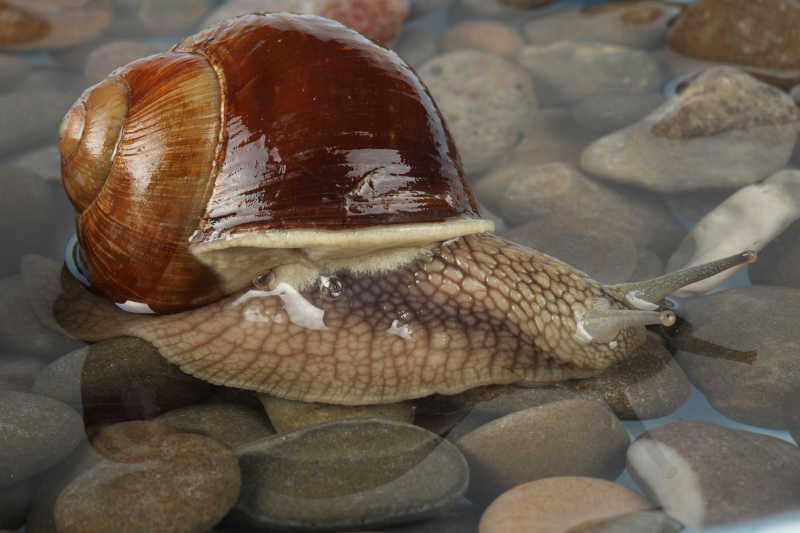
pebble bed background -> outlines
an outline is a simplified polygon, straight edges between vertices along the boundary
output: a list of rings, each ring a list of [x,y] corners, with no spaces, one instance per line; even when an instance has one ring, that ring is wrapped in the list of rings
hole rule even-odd
[[[10,0],[0,4],[0,201],[4,251],[0,260],[0,532],[179,531],[270,531],[276,528],[414,532],[576,531],[675,531],[744,522],[800,509],[800,343],[795,335],[800,303],[800,151],[797,140],[800,125],[800,4],[795,0],[701,0],[681,14],[680,2],[570,2],[477,0],[229,0]],[[760,261],[725,282],[726,290],[699,297],[709,285],[690,286],[678,311],[691,325],[672,335],[668,347],[653,333],[636,358],[595,379],[536,388],[495,387],[446,398],[351,409],[286,401],[208,385],[178,371],[142,340],[122,338],[86,346],[48,329],[31,307],[31,278],[58,267],[72,224],[71,209],[61,189],[56,135],[61,116],[83,90],[129,60],[167,49],[181,36],[237,13],[269,10],[311,12],[337,18],[398,51],[417,71],[437,101],[453,135],[474,193],[503,235],[561,258],[607,283],[641,279],[751,247],[760,248]],[[36,5],[47,24],[32,23],[17,7]]]

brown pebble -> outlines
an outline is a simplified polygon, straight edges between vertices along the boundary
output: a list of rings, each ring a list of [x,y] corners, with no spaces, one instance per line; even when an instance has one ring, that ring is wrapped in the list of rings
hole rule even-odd
[[[510,54],[525,44],[518,31],[509,25],[494,21],[474,20],[462,23],[448,30],[441,38],[441,46],[446,52],[461,49],[475,49],[497,54]]]
[[[562,533],[569,528],[588,521],[630,513],[647,509],[650,505],[647,500],[638,493],[624,486],[605,480],[586,477],[565,476],[542,479],[517,486],[501,495],[485,511],[480,522],[479,529],[480,533],[506,533],[513,532],[538,533]]]

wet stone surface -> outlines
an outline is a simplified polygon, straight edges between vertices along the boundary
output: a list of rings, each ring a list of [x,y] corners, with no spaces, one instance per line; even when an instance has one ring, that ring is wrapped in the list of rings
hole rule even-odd
[[[54,515],[58,531],[87,533],[113,530],[122,532],[145,531],[167,531],[182,532],[205,531],[219,521],[234,504],[239,494],[240,476],[238,461],[226,447],[209,438],[194,434],[181,433],[156,423],[136,421],[108,426],[93,439],[93,445],[101,457],[68,484],[57,498]]]
[[[528,72],[500,56],[474,50],[460,50],[439,56],[428,61],[419,68],[419,74],[423,82],[427,86],[445,118],[449,130],[460,154],[465,173],[470,174],[484,171],[500,156],[517,142],[529,115],[535,111],[537,99]]]
[[[588,477],[565,476],[542,479],[519,485],[504,493],[488,507],[481,518],[480,533],[502,533],[514,531],[524,531],[530,533],[559,533],[589,521],[645,510],[650,506],[649,502],[638,493],[624,486],[609,481]]]
[[[474,49],[496,54],[511,54],[524,45],[522,37],[516,29],[500,22],[488,20],[476,20],[462,23],[449,29],[441,38],[441,48],[447,52],[462,49]]]
[[[627,431],[613,413],[603,403],[584,400],[563,400],[519,411],[494,420],[459,438],[456,443],[470,463],[470,486],[467,496],[473,502],[488,503],[505,491],[520,484],[552,476],[581,475],[615,479],[624,469],[624,454],[629,442]]]
[[[196,403],[208,397],[215,390],[212,385],[187,375],[165,360],[149,343],[133,337],[122,337],[91,345],[72,352],[55,361],[42,371],[34,386],[34,390],[72,404],[81,406],[87,425],[143,418],[150,418],[172,409]]]
[[[154,422],[169,426],[178,431],[204,435],[232,448],[272,435],[275,431],[262,411],[246,405],[228,402],[213,402],[204,404],[190,406],[172,410],[155,418]]]
[[[467,466],[463,456],[452,444],[416,426],[394,422],[371,420],[350,420],[315,426],[251,443],[235,450],[242,468],[242,493],[231,518],[237,523],[263,528],[304,529],[333,528],[354,530],[402,523],[436,516],[457,503],[466,489],[468,477]]]
[[[736,288],[689,300],[680,314],[688,323],[681,327],[672,342],[676,350],[676,359],[694,384],[703,391],[712,406],[733,419],[758,426],[773,428],[786,428],[782,410],[788,395],[800,388],[800,364],[796,352],[796,337],[797,317],[800,312],[800,290],[788,288],[763,286],[749,286]]]
[[[684,530],[684,525],[662,512],[654,511],[642,511],[613,517],[592,520],[568,529],[565,533],[626,533],[630,532],[643,533],[677,533]]]
[[[589,145],[581,156],[581,166],[585,171],[613,180],[631,183],[661,192],[677,192],[695,189],[742,186],[752,183],[781,169],[789,159],[797,137],[800,112],[788,95],[738,70],[728,67],[718,67],[703,72],[691,81],[681,92],[635,124],[601,138]]]
[[[699,528],[741,521],[800,508],[800,501],[796,489],[800,479],[800,449],[785,441],[766,435],[729,428],[706,422],[682,421],[660,426],[640,436],[628,449],[628,468],[633,478],[667,513],[691,527]]]
[[[531,72],[541,108],[573,103],[592,96],[613,93],[631,95],[655,92],[659,87],[663,74],[657,61],[643,51],[617,45],[583,42],[561,41],[548,45],[529,45],[519,50],[516,57],[518,62]]]
[[[0,488],[7,488],[49,468],[69,454],[84,437],[83,425],[79,414],[62,402],[41,395],[12,391],[0,391],[0,447],[4,452],[0,457]]]
[[[795,222],[763,249],[759,253],[759,258],[757,262],[749,266],[749,275],[753,283],[758,284],[784,286],[800,289],[800,268],[796,267],[800,264],[800,222]]]

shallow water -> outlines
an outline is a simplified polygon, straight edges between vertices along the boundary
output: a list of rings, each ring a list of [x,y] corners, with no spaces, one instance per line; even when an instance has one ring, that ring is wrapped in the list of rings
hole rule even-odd
[[[299,292],[272,272],[224,302],[193,312],[189,321],[127,315],[91,296],[60,267],[74,225],[72,208],[61,185],[57,147],[59,122],[73,101],[111,69],[143,54],[167,50],[227,3],[221,0],[196,1],[159,12],[145,2],[91,0],[80,3],[86,11],[85,32],[65,14],[59,18],[73,26],[57,43],[0,53],[0,158],[5,252],[0,263],[0,431],[0,448],[0,518],[0,531],[101,531],[146,515],[143,527],[153,530],[266,531],[275,528],[351,531],[477,531],[488,532],[532,527],[503,521],[526,507],[564,519],[560,531],[600,518],[648,509],[662,510],[692,530],[720,525],[756,531],[755,518],[790,527],[798,518],[772,516],[799,508],[800,456],[794,440],[800,436],[800,368],[795,327],[800,307],[800,283],[792,258],[799,258],[800,172],[778,172],[800,168],[800,113],[788,93],[800,84],[798,73],[751,67],[699,76],[716,65],[678,55],[664,45],[683,2],[656,4],[618,20],[613,11],[579,15],[582,6],[607,2],[560,1],[537,9],[511,9],[490,1],[414,2],[393,49],[417,71],[445,117],[475,199],[500,236],[558,257],[606,284],[636,281],[754,247],[762,251],[759,261],[710,286],[680,293],[668,303],[682,319],[676,328],[650,328],[667,340],[664,347],[651,335],[637,360],[619,365],[602,377],[537,389],[508,387],[514,367],[478,384],[501,383],[455,396],[387,393],[399,375],[413,375],[426,384],[449,357],[444,377],[463,371],[454,362],[462,353],[497,348],[487,359],[503,358],[503,343],[483,343],[482,327],[501,338],[509,327],[487,293],[475,299],[485,315],[446,322],[427,339],[431,321],[448,316],[468,278],[481,281],[449,239],[432,262],[410,267],[424,265],[431,299],[420,301],[404,274],[332,275]],[[530,491],[513,504],[512,487],[562,475],[612,480],[634,492],[574,510],[559,510],[557,499],[591,502],[605,490],[572,487],[547,503]],[[339,341],[358,354],[361,328],[381,330],[387,339],[368,346],[394,353],[395,365],[368,364],[330,363],[323,357]],[[273,364],[286,383],[270,383],[271,398],[233,387],[211,356],[226,352],[242,375]],[[298,397],[323,398],[400,398],[407,401],[356,408],[288,401]],[[368,391],[374,373],[393,373],[379,395]],[[331,420],[377,417],[395,422],[353,422],[314,426]],[[284,358],[247,358],[267,347]],[[83,341],[61,335],[59,328],[84,332]],[[638,436],[655,429],[654,448]],[[719,448],[703,439],[703,432],[719,436]],[[764,441],[729,428],[775,437]],[[118,40],[132,41],[115,49],[99,46]],[[412,343],[418,358],[400,355]],[[353,294],[367,286],[370,297]]]

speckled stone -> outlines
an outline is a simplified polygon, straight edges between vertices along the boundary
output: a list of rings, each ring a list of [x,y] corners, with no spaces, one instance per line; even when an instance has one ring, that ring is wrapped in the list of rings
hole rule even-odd
[[[68,91],[58,91],[55,86],[43,89],[29,87],[27,82],[36,82],[30,75],[25,83],[19,85],[14,91],[0,94],[0,155],[17,155],[22,151],[54,140],[62,118],[74,101],[73,95]]]
[[[23,168],[7,165],[0,165],[0,209],[4,213],[0,223],[0,231],[3,235],[3,253],[0,262],[0,275],[9,275],[19,272],[21,257],[26,254],[35,253],[50,253],[50,233],[54,232],[55,226],[63,219],[58,196],[64,193],[60,186],[46,182],[32,172]]]
[[[634,271],[627,281],[641,281],[656,278],[664,273],[664,261],[654,251],[641,247],[637,249],[637,262]]]
[[[762,427],[785,428],[782,407],[788,395],[800,388],[800,362],[796,356],[797,336],[797,318],[800,314],[800,289],[764,286],[747,286],[734,288],[686,301],[679,313],[688,323],[673,340],[677,360],[694,384],[703,391],[712,406],[733,419]]]
[[[489,17],[511,17],[524,15],[525,11],[534,8],[541,7],[554,2],[556,0],[461,0],[460,7],[468,12],[478,16]]]
[[[671,193],[705,188],[738,187],[755,182],[783,168],[790,156],[797,137],[800,112],[787,94],[731,67],[718,67],[702,72],[674,97],[635,124],[594,141],[582,154],[581,167],[590,173],[617,181],[631,183],[657,191]]]
[[[681,421],[657,427],[641,435],[628,449],[628,468],[633,478],[669,514],[690,527],[702,528],[751,519],[800,508],[800,498],[796,489],[800,481],[800,449],[785,441],[766,435],[729,428],[707,422]]]
[[[406,525],[394,526],[389,529],[382,529],[381,532],[400,533],[478,533],[478,524],[483,509],[481,507],[462,503],[440,514],[436,518],[414,522]],[[360,531],[357,533],[380,533],[376,529],[368,532]]]
[[[465,455],[470,466],[470,486],[467,497],[474,502],[488,503],[505,491],[519,484],[551,476],[582,475],[614,479],[624,470],[624,455],[629,442],[629,437],[623,425],[604,403],[577,399],[554,402],[516,412],[490,422],[459,438],[456,443]]]
[[[233,514],[238,522],[245,522],[261,528],[330,528],[355,530],[407,522],[438,515],[457,503],[466,489],[468,478],[467,465],[462,455],[453,445],[418,427],[401,423],[375,420],[351,420],[315,426],[251,443],[237,449],[243,477],[242,494]]]
[[[406,423],[411,423],[414,418],[414,406],[409,402],[352,406],[296,401],[280,398],[262,393],[259,397],[273,427],[280,433],[285,433],[313,425],[347,419],[376,418]]]
[[[790,287],[800,289],[800,244],[800,221],[794,223],[759,252],[758,261],[748,267],[751,281],[755,284],[773,285]]]
[[[5,92],[10,90],[23,80],[29,73],[31,69],[30,63],[23,57],[6,54],[0,54],[0,92]]]
[[[92,51],[86,59],[85,74],[90,83],[97,83],[105,79],[111,71],[134,60],[160,52],[160,48],[148,43],[126,40],[119,40],[105,43]]]
[[[75,349],[80,344],[46,327],[38,320],[29,304],[28,295],[20,275],[14,275],[0,280],[0,345],[4,351],[17,354],[27,354],[43,358],[51,358],[71,349]]]
[[[800,36],[797,31],[800,21],[800,6],[795,0],[699,0],[685,9],[670,30],[667,41],[670,48],[682,54],[712,61],[742,64],[771,69],[800,70]]]
[[[629,420],[657,418],[668,415],[683,405],[688,398],[690,390],[689,381],[685,373],[673,359],[671,354],[664,346],[660,335],[650,332],[646,342],[629,358],[616,365],[598,377],[581,380],[573,380],[556,385],[569,389],[588,399],[595,399],[605,402],[620,419]]]
[[[186,374],[165,360],[149,343],[133,337],[123,337],[101,342],[76,350],[53,362],[40,373],[32,390],[83,407],[84,418],[89,425],[141,418],[150,418],[172,409],[194,404],[208,397],[214,389],[211,385]]]
[[[393,50],[399,54],[410,66],[417,68],[432,58],[439,52],[439,48],[436,37],[430,31],[414,26],[412,27],[407,27],[400,36],[397,43],[393,46]]]
[[[566,9],[543,16],[534,18],[524,25],[524,33],[529,43],[541,45],[553,43],[572,36],[587,41],[596,41],[642,48],[654,48],[662,45],[665,39],[669,20],[681,11],[678,7],[660,2],[647,0],[639,2],[619,1],[604,2],[579,9]]]
[[[151,429],[159,424],[147,422],[130,422],[108,426],[93,440],[93,444],[103,457],[67,485],[56,500],[55,521],[59,532],[68,533],[156,531],[183,532],[207,531],[224,516],[237,500],[240,487],[240,472],[237,460],[226,447],[209,438],[195,434],[175,432],[169,428]]]
[[[658,93],[646,93],[648,94],[626,95],[614,94],[596,95],[576,103],[572,108],[572,113],[575,120],[579,125],[596,134],[601,135],[627,126],[641,119],[664,102],[664,97]]]
[[[646,499],[631,489],[609,481],[587,477],[564,476],[542,479],[517,486],[501,495],[485,511],[480,522],[479,533],[503,533],[524,531],[528,533],[563,533],[571,527],[590,521],[645,510],[650,506]]]
[[[441,47],[446,51],[451,51],[463,49],[474,49],[496,54],[511,54],[524,45],[524,41],[519,33],[514,27],[500,22],[488,20],[471,20],[456,25],[443,34],[441,38]]]
[[[473,50],[462,50],[444,54],[425,63],[419,68],[419,75],[432,94],[446,121],[460,155],[466,173],[470,174],[484,171],[499,157],[516,143],[530,115],[536,109],[537,101],[529,75],[521,68],[499,56]]]
[[[635,268],[637,259],[635,242],[627,235],[619,233],[602,226],[599,219],[583,218],[577,221],[573,219],[560,220],[559,216],[549,215],[515,227],[503,234],[504,238],[551,255],[585,272],[594,279],[602,283],[618,283],[626,281],[630,278]]]
[[[275,434],[264,413],[249,406],[235,403],[215,403],[200,404],[172,410],[155,418],[154,422],[166,425],[179,431],[204,435],[232,448]]]
[[[44,363],[38,359],[30,356],[22,357],[0,353],[0,390],[12,390],[25,392],[30,391],[32,385],[38,373],[44,368]]]
[[[559,41],[548,45],[529,45],[519,49],[516,58],[521,65],[531,72],[541,107],[551,107],[575,102],[597,95],[614,93],[628,95],[652,93],[658,90],[663,76],[660,64],[644,51],[616,45],[586,42]]]
[[[677,533],[684,530],[684,526],[666,514],[658,511],[640,511],[628,514],[606,518],[596,519],[570,528],[564,533],[627,533],[631,532],[640,533]]]
[[[204,21],[202,26],[206,27],[231,17],[254,12],[283,12],[315,14],[336,20],[356,30],[373,40],[388,46],[393,44],[400,33],[410,10],[408,0],[234,0],[213,10]]]
[[[660,253],[672,251],[685,232],[669,212],[661,199],[642,191],[612,185],[588,178],[582,173],[566,163],[556,162],[531,168],[520,161],[513,166],[509,166],[503,171],[511,177],[501,194],[499,214],[511,223],[538,222],[538,226],[558,231],[581,231],[585,228],[588,233],[606,230],[613,239],[624,235],[637,246],[646,247]],[[630,276],[635,260],[634,251],[625,262],[632,265],[618,281],[624,281]],[[619,237],[621,244],[624,237]]]
[[[736,189],[724,188],[716,188],[712,189],[702,189],[691,191],[663,194],[664,201],[672,211],[685,218],[691,221],[697,221],[711,211],[728,197],[735,192]]]
[[[28,509],[32,500],[39,480],[35,478],[14,484],[6,488],[0,489],[0,533],[6,528],[16,529],[24,524]]]
[[[32,2],[28,0],[5,0],[0,7],[0,49],[18,51],[46,50],[70,46],[91,40],[96,37],[109,26],[111,19],[111,12],[106,1],[92,0],[80,6],[70,5],[61,5],[57,2]]]
[[[69,454],[78,444],[84,436],[83,425],[79,414],[62,402],[41,395],[12,391],[0,391],[0,448],[7,453],[0,454],[0,488],[7,488],[13,484],[24,480],[52,466]]]

